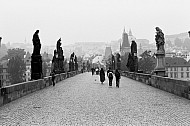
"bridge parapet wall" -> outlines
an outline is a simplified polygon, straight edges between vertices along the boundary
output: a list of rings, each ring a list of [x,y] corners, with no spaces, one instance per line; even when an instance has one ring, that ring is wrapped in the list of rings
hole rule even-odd
[[[40,79],[32,81],[25,82],[12,85],[4,87],[0,89],[1,92],[0,97],[0,106],[1,106],[10,102],[21,97],[33,92],[40,90],[44,88],[52,85],[51,76],[47,76],[49,77],[45,77],[44,79]],[[67,78],[75,76],[77,74],[82,73],[79,71],[72,71],[74,72],[70,72],[54,75],[56,76],[55,79],[55,83],[59,82]]]
[[[165,77],[158,76],[149,74],[138,73],[130,72],[124,71],[126,72],[122,72],[122,76],[124,76],[132,79],[146,84],[157,88],[174,94],[185,98],[190,99],[190,81],[176,79]]]

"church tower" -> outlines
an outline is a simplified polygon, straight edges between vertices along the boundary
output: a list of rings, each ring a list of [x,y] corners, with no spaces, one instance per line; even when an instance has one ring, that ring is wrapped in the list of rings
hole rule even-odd
[[[131,28],[129,31],[129,36],[133,36],[132,33]]]
[[[128,40],[128,35],[125,31],[125,27],[122,35],[122,39],[121,50],[121,55],[126,55],[124,54],[130,52],[131,48],[130,47],[129,38]]]

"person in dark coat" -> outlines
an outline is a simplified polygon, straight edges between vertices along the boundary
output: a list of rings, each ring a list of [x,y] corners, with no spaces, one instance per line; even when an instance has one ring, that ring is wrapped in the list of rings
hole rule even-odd
[[[54,82],[55,78],[55,71],[52,71],[51,75],[52,77],[52,81],[54,87],[55,85],[55,80]]]
[[[104,68],[101,68],[100,73],[100,81],[103,85],[103,83],[105,80],[105,73],[103,69]]]
[[[116,87],[120,88],[119,87],[119,83],[121,76],[120,77],[120,73],[117,68],[115,72],[116,83]]]
[[[113,72],[109,66],[109,68],[107,72],[107,76],[109,80],[109,86],[112,86],[113,74]]]
[[[94,68],[91,68],[92,74],[93,77],[95,70]]]

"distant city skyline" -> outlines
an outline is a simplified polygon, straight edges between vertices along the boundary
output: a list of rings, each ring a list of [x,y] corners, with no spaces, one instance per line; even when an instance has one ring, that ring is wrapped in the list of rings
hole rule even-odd
[[[61,37],[63,46],[76,43],[77,42],[110,42],[114,40],[117,40],[122,37],[122,33],[125,26],[126,32],[128,32],[131,28],[133,35],[137,38],[148,39],[152,43],[154,43],[155,29],[156,26],[160,27],[163,30],[164,34],[170,35],[171,34],[176,34],[184,32],[188,32],[190,29],[190,18],[188,18],[189,14],[189,10],[190,1],[188,0],[116,0],[76,0],[78,1],[70,0],[53,0],[55,1],[47,0],[42,0],[38,1],[30,0],[19,0],[15,1],[7,0],[1,2],[0,13],[1,17],[0,24],[0,35],[2,38],[2,43],[16,43],[25,42],[32,43],[32,36],[37,28],[41,31],[39,34],[41,41],[42,45],[55,45],[58,39]]]

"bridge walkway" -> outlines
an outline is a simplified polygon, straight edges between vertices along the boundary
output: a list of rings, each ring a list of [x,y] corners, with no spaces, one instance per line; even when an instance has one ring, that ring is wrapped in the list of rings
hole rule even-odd
[[[67,79],[60,82],[55,85],[55,87],[50,86],[42,90],[37,91],[31,94],[25,96],[12,102],[0,107],[0,125],[19,125],[23,126],[32,125],[38,125],[42,126],[53,125],[91,125],[89,126],[98,125],[114,125],[153,126],[160,126],[164,125],[173,126],[186,126],[190,125],[190,101],[186,99],[155,88],[147,85],[130,79],[122,76],[121,81],[120,88],[115,88],[115,80],[112,88],[108,88],[108,81],[107,78],[103,85],[99,83],[99,76],[97,75],[92,76],[91,73],[83,73]]]

